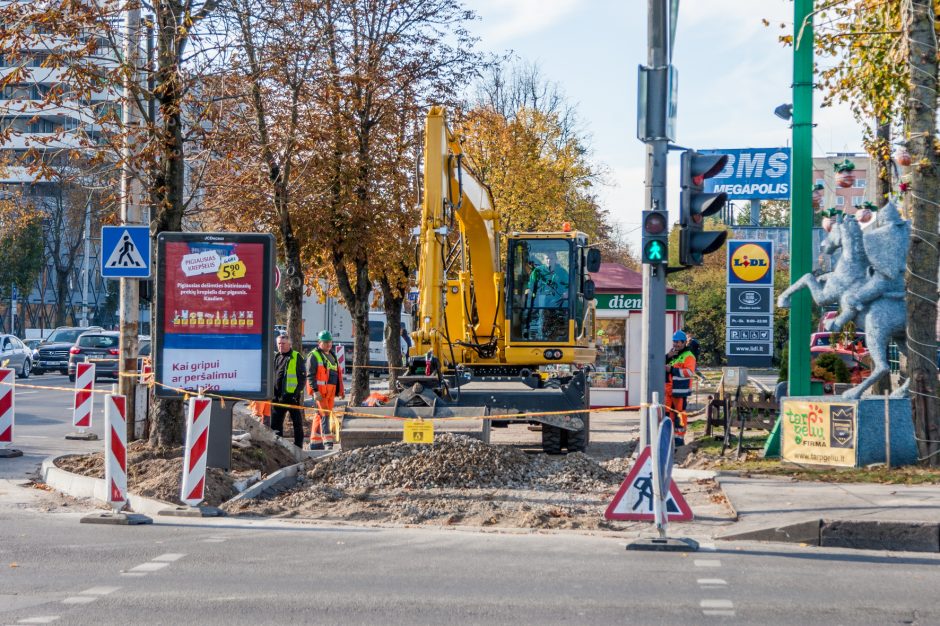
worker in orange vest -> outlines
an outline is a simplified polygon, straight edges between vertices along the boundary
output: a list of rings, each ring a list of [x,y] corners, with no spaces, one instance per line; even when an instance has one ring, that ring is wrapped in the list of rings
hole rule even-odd
[[[674,424],[675,446],[683,446],[687,428],[686,402],[691,393],[691,384],[696,368],[696,357],[687,345],[688,336],[681,330],[677,330],[673,336],[673,347],[666,357],[666,364],[665,403]]]
[[[307,362],[308,390],[314,398],[318,409],[311,431],[310,450],[332,449],[333,439],[330,428],[330,421],[336,397],[344,398],[345,394],[343,383],[343,373],[339,371],[337,358],[332,349],[332,334],[325,329],[318,334],[318,345],[310,352]]]

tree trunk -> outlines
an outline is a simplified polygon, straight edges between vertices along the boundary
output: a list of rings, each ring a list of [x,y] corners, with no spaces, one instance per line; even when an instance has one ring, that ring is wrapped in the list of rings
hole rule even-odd
[[[348,273],[345,260],[341,253],[334,249],[333,256],[333,266],[337,276],[338,285],[353,321],[354,336],[353,380],[349,402],[353,406],[357,406],[369,396],[369,306],[371,287],[368,274],[368,260],[361,256],[352,261],[357,283],[353,286]]]
[[[908,368],[914,425],[920,456],[932,466],[940,466],[940,407],[937,396],[936,335],[938,259],[938,217],[937,208],[940,204],[940,169],[938,163],[936,127],[937,69],[937,39],[934,31],[935,13],[930,4],[923,2],[907,2],[903,18],[911,82],[906,113],[909,150],[912,156],[911,205],[912,233],[907,262],[906,286],[908,294],[907,335],[909,351]]]
[[[62,267],[57,263],[54,270],[55,274],[56,294],[55,327],[65,326],[67,323],[66,313],[70,299],[70,295],[68,283],[69,275],[72,267]]]
[[[389,366],[389,390],[393,392],[396,388],[397,377],[402,372],[403,362],[401,347],[401,319],[403,302],[404,298],[400,293],[396,293],[387,279],[383,277],[379,282],[383,299],[383,308],[385,313],[386,321],[384,332],[385,347]]]
[[[879,208],[889,200],[892,190],[891,127],[889,118],[881,118],[877,119],[876,138],[872,156],[878,165],[877,192],[877,199],[876,203]],[[881,395],[892,392],[891,376],[887,375],[881,378],[872,389],[872,394]]]
[[[178,36],[178,14],[172,6],[178,3],[155,2],[157,29],[157,66],[156,89],[160,110],[161,127],[155,130],[160,145],[159,161],[155,168],[152,184],[155,200],[154,235],[166,231],[177,232],[182,230],[185,192],[184,178],[185,168],[181,110],[182,102],[182,79],[179,69],[182,48]],[[150,409],[150,445],[157,447],[172,447],[183,445],[185,437],[183,401],[179,399],[163,399],[155,397]],[[154,298],[151,319],[155,319],[155,307],[158,298]]]

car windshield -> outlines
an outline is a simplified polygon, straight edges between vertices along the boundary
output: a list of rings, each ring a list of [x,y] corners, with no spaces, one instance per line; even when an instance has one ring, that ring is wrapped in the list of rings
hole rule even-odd
[[[370,342],[380,342],[384,341],[384,323],[381,321],[369,321],[369,338]]]
[[[107,348],[116,347],[119,342],[119,337],[102,335],[85,335],[79,338],[78,343],[79,347],[96,348]]]
[[[83,329],[64,329],[54,331],[46,340],[47,343],[74,343],[76,340],[84,331]]]

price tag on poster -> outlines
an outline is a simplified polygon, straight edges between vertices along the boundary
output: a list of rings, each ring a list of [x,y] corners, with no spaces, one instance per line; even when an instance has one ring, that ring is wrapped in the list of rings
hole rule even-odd
[[[266,332],[272,320],[274,281],[274,239],[272,235],[247,233],[161,233],[158,238],[157,273],[157,305],[155,322],[154,369],[157,396],[178,397],[185,392],[205,391],[249,399],[265,399],[271,396],[273,367],[273,348],[271,333]]]

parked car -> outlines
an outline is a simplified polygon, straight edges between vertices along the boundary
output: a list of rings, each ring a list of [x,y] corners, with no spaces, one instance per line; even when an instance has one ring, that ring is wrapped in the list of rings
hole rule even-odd
[[[851,375],[850,381],[852,385],[857,385],[871,374],[872,366],[872,360],[866,342],[865,333],[855,333],[848,341],[841,333],[821,332],[811,334],[810,350],[812,363],[822,354],[833,353],[840,357],[847,367]]]
[[[80,335],[70,349],[67,371],[70,382],[74,382],[76,377],[76,366],[87,359],[96,364],[95,373],[96,380],[103,377],[118,378],[120,333],[115,331],[90,331]]]
[[[43,339],[24,339],[22,341],[26,347],[31,350],[32,358],[32,362],[34,365],[38,363],[39,359],[38,347],[41,343]],[[33,372],[36,373],[35,366]]]
[[[75,327],[58,327],[39,346],[39,361],[34,364],[36,373],[42,373],[48,371],[57,371],[63,374],[68,374],[68,369],[70,358],[69,351],[74,345],[79,336],[86,332],[103,330],[99,327],[89,327],[85,328]]]
[[[32,351],[24,345],[20,339],[13,335],[5,334],[0,335],[0,364],[6,363],[6,367],[14,368],[20,378],[28,378],[32,370]]]

